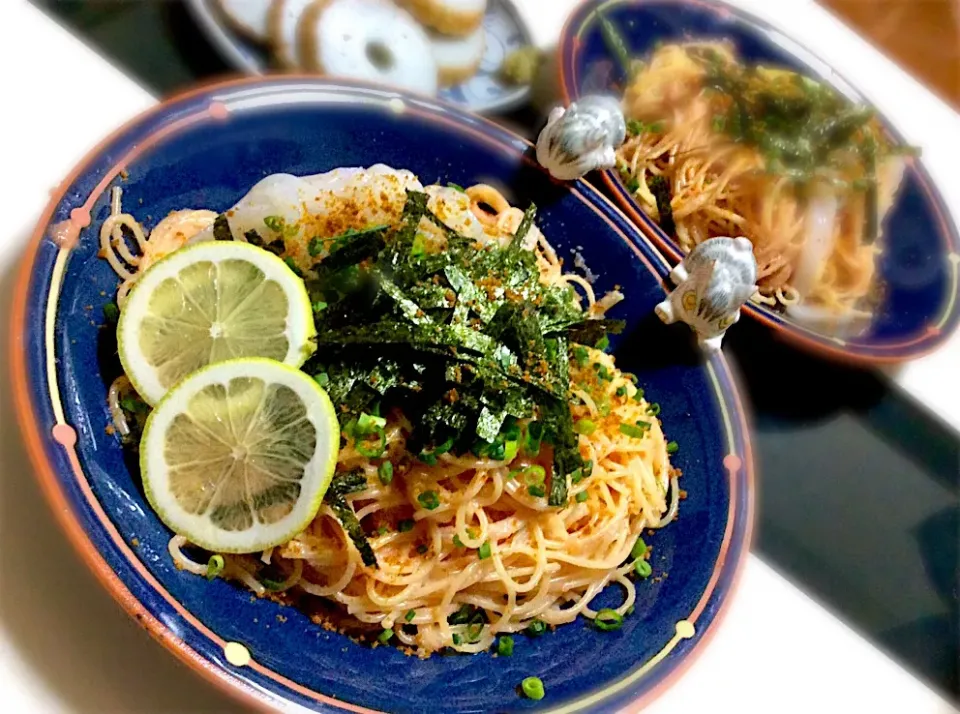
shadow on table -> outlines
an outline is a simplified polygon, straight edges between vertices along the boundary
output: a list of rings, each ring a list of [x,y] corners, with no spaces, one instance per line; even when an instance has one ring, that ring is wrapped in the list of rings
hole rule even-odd
[[[0,625],[29,669],[14,676],[39,678],[44,689],[69,712],[238,712],[241,708],[198,677],[185,675],[186,669],[125,615],[84,566],[54,520],[34,478],[17,425],[4,422],[0,434]],[[15,276],[12,269],[0,279],[0,356],[9,354],[9,317]],[[0,412],[13,422],[14,416],[8,376],[5,368],[0,389]],[[184,702],[192,702],[190,710],[183,709]]]
[[[758,472],[758,526],[754,550],[842,618],[955,702],[960,702],[960,641],[960,553],[960,439],[956,433],[927,414],[875,372],[827,362],[793,349],[754,322],[741,321],[724,346],[736,366],[753,407],[753,435]]]

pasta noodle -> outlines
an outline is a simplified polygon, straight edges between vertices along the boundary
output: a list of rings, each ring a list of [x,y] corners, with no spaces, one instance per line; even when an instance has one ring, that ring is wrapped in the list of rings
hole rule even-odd
[[[387,415],[385,457],[393,464],[392,481],[379,480],[377,463],[360,452],[350,436],[339,452],[338,473],[359,469],[366,475],[366,488],[345,497],[368,535],[378,567],[367,566],[346,529],[329,505],[323,504],[309,528],[290,541],[260,555],[225,555],[221,577],[239,581],[258,595],[323,598],[336,604],[361,626],[392,628],[401,643],[423,656],[446,647],[469,653],[487,650],[498,635],[521,631],[537,622],[555,626],[598,614],[590,605],[603,588],[616,583],[625,595],[615,612],[626,615],[635,601],[635,584],[628,576],[647,552],[635,553],[643,530],[664,526],[675,517],[679,500],[678,473],[670,466],[667,443],[653,405],[645,401],[632,376],[618,371],[611,356],[594,348],[576,347],[570,360],[571,413],[580,427],[579,452],[591,470],[573,477],[568,505],[558,508],[548,506],[541,489],[552,458],[549,446],[533,457],[522,451],[503,460],[443,452],[432,466],[411,457],[406,444],[413,427],[399,411]],[[563,270],[562,262],[539,229],[532,228],[525,247],[535,252],[542,282],[575,287],[590,314],[600,315],[624,296],[619,293],[598,300],[590,283]],[[466,189],[471,210],[484,226],[483,241],[509,241],[524,217],[492,186],[478,185]],[[118,246],[120,225],[130,230],[147,257],[158,228],[148,239],[127,214],[121,214],[118,200],[100,235],[115,259],[110,262],[126,286],[134,283],[146,260],[124,254]],[[181,535],[170,540],[170,554],[177,566],[201,576],[208,568],[188,555],[189,545]],[[129,384],[123,376],[111,387],[110,408],[121,434],[129,433],[117,401]],[[425,504],[421,497],[428,491],[436,493],[436,503]]]
[[[617,154],[618,169],[644,211],[657,220],[662,219],[650,181],[656,176],[666,178],[676,240],[685,253],[712,236],[745,236],[752,241],[758,268],[757,302],[773,306],[791,306],[801,301],[837,313],[861,308],[874,283],[878,218],[889,208],[904,168],[902,158],[889,146],[869,113],[844,101],[831,89],[786,70],[742,66],[729,45],[721,42],[690,42],[659,47],[631,80],[624,97],[624,109],[634,129]],[[822,103],[826,117],[816,131],[832,131],[830,122],[849,121],[850,137],[837,131],[837,141],[815,157],[815,168],[796,169],[782,158],[795,148],[780,136],[764,134],[772,127],[786,134],[788,121],[800,122],[804,111],[819,111]],[[761,124],[770,111],[762,102],[779,102],[775,107],[796,107],[796,117]],[[753,111],[759,119],[757,129],[730,124],[747,122]]]

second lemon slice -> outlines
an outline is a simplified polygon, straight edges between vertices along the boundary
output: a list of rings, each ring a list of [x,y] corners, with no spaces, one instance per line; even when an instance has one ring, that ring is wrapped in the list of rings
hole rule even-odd
[[[150,267],[130,293],[122,310],[118,327],[118,345],[121,362],[136,391],[153,406],[182,378],[205,366],[229,359],[248,357],[270,358],[298,368],[314,351],[315,328],[310,301],[302,280],[278,257],[262,249],[240,242],[219,241],[202,243],[179,250]]]

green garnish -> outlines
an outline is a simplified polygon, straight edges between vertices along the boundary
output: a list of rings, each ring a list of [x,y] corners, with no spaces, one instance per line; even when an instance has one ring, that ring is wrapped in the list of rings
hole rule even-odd
[[[112,302],[108,302],[103,307],[104,318],[111,323],[115,323],[118,321],[120,312],[116,303]]]
[[[415,521],[412,519],[404,519],[398,522],[398,532],[408,532],[412,530],[415,526]]]
[[[389,461],[383,461],[378,467],[378,475],[381,481],[384,485],[388,485],[392,482],[394,473],[393,464]]]
[[[637,136],[641,134],[645,131],[645,126],[644,122],[637,120],[629,120],[626,124],[627,132],[632,136]]]
[[[440,500],[436,491],[425,491],[418,495],[417,499],[421,506],[428,510],[435,510],[440,504]]]
[[[464,188],[460,185],[453,182],[448,182],[447,185],[449,188],[453,188],[459,192],[464,193],[466,192]]]
[[[544,622],[538,619],[535,619],[530,622],[525,631],[532,636],[540,636],[546,632],[547,626]]]
[[[631,558],[637,559],[645,557],[648,550],[648,547],[642,537],[638,537],[631,551]]]
[[[609,336],[605,335],[596,343],[595,348],[600,351],[605,351],[609,347],[610,343]]]
[[[388,628],[382,631],[378,637],[378,641],[382,644],[387,644],[394,635],[394,629]]]
[[[503,635],[498,639],[497,650],[498,655],[503,656],[510,656],[513,654],[514,642],[513,638],[508,635]]]
[[[208,561],[206,574],[207,580],[213,580],[223,572],[225,565],[225,561],[222,555],[218,554],[212,555]]]
[[[452,641],[454,645],[460,645],[462,641],[462,639],[460,635],[456,633],[455,632],[452,636]]]
[[[572,351],[573,355],[579,366],[586,366],[589,360],[589,354],[586,348],[579,346],[575,346]]]
[[[529,495],[537,498],[544,497],[546,492],[544,486],[540,485],[532,485],[527,487],[527,491]]]
[[[668,454],[672,454],[676,453],[679,449],[679,444],[675,441],[669,441],[666,446],[666,450]]]
[[[627,392],[627,388],[625,386],[621,386],[617,388],[615,393],[617,397],[622,397],[626,396]]]
[[[264,218],[264,223],[266,227],[276,232],[283,232],[286,225],[284,217],[273,215]]]
[[[652,416],[656,416],[660,414],[661,408],[659,403],[653,403],[648,406],[647,413]]]
[[[639,559],[635,561],[634,568],[637,575],[642,578],[648,577],[652,572],[652,568],[648,561],[644,559]]]
[[[596,423],[588,419],[581,419],[574,423],[574,431],[579,434],[584,435],[590,435],[595,431],[597,427]]]
[[[543,683],[541,679],[537,677],[527,677],[521,681],[521,688],[525,696],[532,700],[539,700],[543,699],[545,695],[545,691]]]
[[[611,609],[607,608],[599,611],[596,615],[594,621],[594,625],[599,629],[606,631],[611,631],[620,629],[623,624],[623,618],[619,613]]]
[[[643,439],[649,426],[643,426],[644,422],[637,422],[637,425],[623,424],[619,424],[619,431],[623,434],[632,438]]]
[[[328,307],[328,303],[321,301],[317,301],[312,304],[313,313],[317,313],[321,312]]]
[[[460,548],[464,548],[465,546],[461,539],[460,539],[458,534],[454,534],[452,541],[455,547]]]
[[[329,384],[330,380],[328,373],[323,372],[314,375],[314,379],[321,387],[325,387]]]
[[[585,490],[577,493],[575,497],[576,502],[581,503],[586,502],[589,496],[587,491]]]
[[[482,544],[478,550],[478,556],[480,560],[488,559],[491,555],[491,547],[488,541]]]
[[[360,454],[368,458],[378,458],[382,457],[386,450],[386,436],[383,427],[379,426],[374,426],[372,432],[363,433],[359,432],[362,438],[358,438],[355,443],[355,447]],[[376,437],[376,441],[370,443],[369,438],[371,435]]]
[[[406,622],[410,622],[415,618],[416,614],[415,610],[412,609],[407,611],[404,618]]]

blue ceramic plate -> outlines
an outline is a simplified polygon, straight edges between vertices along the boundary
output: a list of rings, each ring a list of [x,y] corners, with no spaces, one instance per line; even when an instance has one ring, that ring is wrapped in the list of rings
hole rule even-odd
[[[513,86],[503,83],[498,76],[499,67],[510,52],[532,43],[530,32],[510,0],[490,0],[483,25],[486,35],[486,48],[477,74],[466,82],[439,90],[440,99],[464,106],[471,111],[482,113],[503,112],[523,105],[528,99],[530,91],[528,86]],[[258,75],[268,72],[271,66],[270,54],[266,49],[238,33],[222,21],[213,0],[187,0],[187,5],[200,28],[228,63],[241,72]]]
[[[827,356],[863,362],[894,362],[915,358],[940,346],[957,326],[960,315],[959,291],[960,238],[942,199],[920,161],[911,158],[896,204],[883,223],[884,249],[877,266],[882,299],[869,326],[858,336],[837,336],[810,329],[772,309],[749,303],[745,312],[782,331],[789,338]],[[568,103],[588,93],[607,92],[622,94],[625,77],[601,35],[596,11],[600,8],[622,33],[632,54],[644,56],[659,42],[674,42],[692,38],[730,39],[744,59],[782,66],[822,79],[858,101],[867,103],[842,77],[808,51],[756,17],[723,4],[690,0],[608,0],[583,2],[568,20],[560,41],[561,84]],[[619,202],[644,231],[675,263],[683,256],[679,247],[637,204],[616,173],[608,170],[603,177]],[[896,142],[904,142],[902,136],[887,124]]]
[[[752,459],[743,414],[731,374],[721,355],[702,364],[692,351],[689,332],[663,326],[653,314],[667,266],[614,207],[587,184],[556,185],[529,157],[530,144],[501,128],[455,108],[376,88],[317,80],[238,80],[174,98],[134,120],[95,149],[61,185],[37,230],[21,273],[14,313],[11,363],[20,421],[44,490],[71,539],[114,596],[158,639],[201,673],[257,704],[288,710],[431,712],[581,711],[608,712],[647,698],[680,671],[716,623],[748,548],[752,514]],[[682,445],[675,459],[687,494],[678,521],[652,536],[654,575],[639,587],[636,611],[618,632],[600,632],[580,620],[537,639],[518,638],[513,657],[436,655],[424,661],[388,647],[370,649],[316,626],[305,616],[219,579],[211,582],[175,569],[166,549],[170,534],[146,504],[135,465],[127,461],[116,437],[108,434],[107,387],[118,372],[113,330],[104,326],[103,305],[113,299],[118,279],[98,254],[98,228],[108,214],[109,187],[122,183],[125,206],[150,226],[173,209],[189,206],[226,210],[266,173],[308,174],[378,162],[413,170],[425,180],[497,183],[518,203],[537,201],[542,229],[563,256],[577,250],[598,275],[596,286],[601,292],[620,284],[629,298],[615,309],[629,327],[613,344],[621,367],[638,374],[643,388],[661,404],[666,433]],[[518,696],[516,686],[530,674],[542,677],[548,696],[538,703]],[[243,643],[254,659],[245,667],[229,665],[223,649],[230,642]],[[601,595],[604,607],[621,595],[613,590]]]

